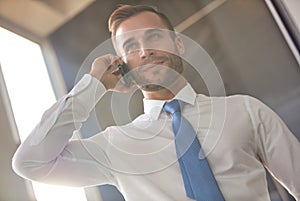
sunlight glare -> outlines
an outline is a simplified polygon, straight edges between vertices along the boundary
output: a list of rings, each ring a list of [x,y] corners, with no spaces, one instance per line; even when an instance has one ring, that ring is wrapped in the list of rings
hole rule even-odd
[[[0,58],[2,71],[6,85],[19,134],[21,142],[24,141],[27,136],[39,121],[44,111],[52,105],[55,101],[55,97],[41,50],[39,45],[31,41],[0,27]],[[49,185],[33,182],[33,188],[37,201],[64,201],[68,200],[77,201],[86,201],[85,193],[83,188],[76,188],[56,186]]]

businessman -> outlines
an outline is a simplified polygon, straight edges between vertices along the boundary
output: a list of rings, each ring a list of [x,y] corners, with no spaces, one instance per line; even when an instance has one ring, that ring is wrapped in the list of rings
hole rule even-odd
[[[225,97],[210,97],[195,93],[191,86],[182,76],[183,68],[181,56],[185,51],[185,47],[180,37],[175,33],[172,25],[166,16],[151,7],[140,5],[132,6],[123,4],[110,15],[109,24],[113,44],[118,56],[110,54],[101,56],[94,61],[89,74],[84,75],[69,93],[45,112],[40,122],[16,152],[13,159],[13,169],[21,176],[28,179],[52,184],[74,186],[86,186],[108,184],[116,186],[127,201],[164,201],[217,200],[270,201],[266,179],[266,169],[298,200],[300,200],[300,147],[299,142],[277,115],[259,100],[249,96],[237,95]],[[107,91],[114,91],[128,92],[134,86],[138,86],[144,96],[144,113],[130,123],[123,126],[112,126],[88,139],[75,140],[71,138],[74,132],[79,129],[95,105]],[[127,63],[128,73],[123,76],[117,65]],[[124,82],[126,75],[129,79],[129,83]],[[219,115],[224,111],[226,115]]]

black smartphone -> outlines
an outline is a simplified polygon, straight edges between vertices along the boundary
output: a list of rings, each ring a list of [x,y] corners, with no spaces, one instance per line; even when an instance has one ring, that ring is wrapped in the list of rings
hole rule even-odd
[[[131,83],[132,82],[129,75],[127,75],[125,74],[129,72],[129,68],[126,63],[123,62],[123,64],[119,64],[118,67],[119,70],[121,74],[126,85],[129,86]]]

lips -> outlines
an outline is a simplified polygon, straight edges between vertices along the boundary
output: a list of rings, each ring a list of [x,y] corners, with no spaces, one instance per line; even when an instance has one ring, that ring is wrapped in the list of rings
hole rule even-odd
[[[156,62],[158,61],[150,63],[149,63],[142,65],[142,68],[144,72],[149,71],[151,71],[156,70],[156,69],[161,67],[162,65],[163,67],[164,61],[160,61]]]

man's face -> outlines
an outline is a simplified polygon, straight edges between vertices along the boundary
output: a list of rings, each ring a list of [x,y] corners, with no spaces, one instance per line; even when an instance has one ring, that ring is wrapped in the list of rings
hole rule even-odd
[[[154,91],[159,89],[162,87],[167,87],[174,82],[182,71],[182,62],[180,57],[178,56],[181,52],[181,46],[179,38],[170,36],[171,31],[167,29],[166,25],[162,21],[156,14],[149,12],[143,12],[128,19],[121,23],[116,32],[116,37],[115,39],[117,52],[121,55],[123,59],[131,69],[130,74],[138,85],[140,86],[142,90],[149,91]]]

